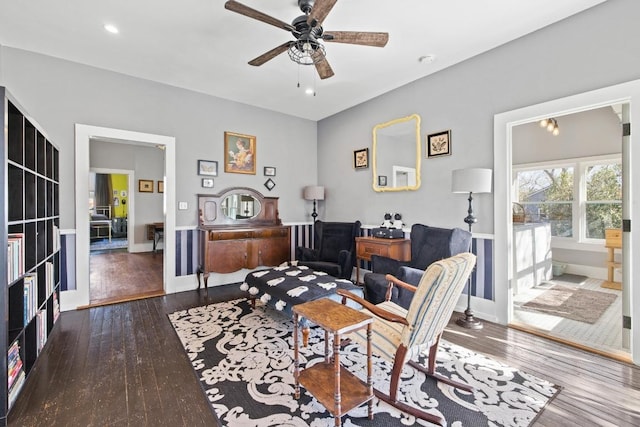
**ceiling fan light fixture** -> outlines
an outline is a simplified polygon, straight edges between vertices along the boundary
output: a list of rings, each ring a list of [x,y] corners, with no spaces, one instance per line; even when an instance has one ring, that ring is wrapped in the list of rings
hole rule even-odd
[[[326,53],[324,46],[316,40],[310,38],[306,39],[300,39],[290,45],[288,52],[290,59],[295,62],[302,65],[313,65],[325,59]]]

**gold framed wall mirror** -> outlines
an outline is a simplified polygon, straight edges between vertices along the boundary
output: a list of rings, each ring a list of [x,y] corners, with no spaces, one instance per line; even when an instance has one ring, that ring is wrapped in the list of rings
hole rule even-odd
[[[377,192],[407,191],[419,189],[421,184],[420,170],[421,166],[421,150],[420,127],[421,119],[419,115],[413,114],[406,117],[396,119],[376,125],[373,129],[372,170],[372,179],[373,190]]]

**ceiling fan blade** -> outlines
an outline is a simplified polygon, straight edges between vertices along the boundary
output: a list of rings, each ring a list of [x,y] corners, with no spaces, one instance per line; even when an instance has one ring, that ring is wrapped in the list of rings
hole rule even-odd
[[[295,28],[291,25],[285,22],[249,7],[238,2],[233,0],[228,0],[230,1],[225,2],[225,8],[232,11],[240,14],[266,23],[274,26],[291,32],[295,32]]]
[[[366,32],[344,31],[325,31],[322,37],[323,40],[327,42],[343,43],[350,44],[371,46],[378,47],[383,47],[387,44],[389,36],[387,32]]]
[[[334,72],[326,59],[326,57],[318,62],[315,63],[315,66],[318,73],[321,79],[326,79],[332,77],[334,74]]]
[[[263,64],[272,59],[278,55],[286,51],[293,42],[292,41],[288,41],[269,51],[257,57],[249,62],[250,65],[257,66],[263,65]]]
[[[337,0],[316,0],[312,9],[308,17],[307,22],[312,27],[320,26],[334,6]]]

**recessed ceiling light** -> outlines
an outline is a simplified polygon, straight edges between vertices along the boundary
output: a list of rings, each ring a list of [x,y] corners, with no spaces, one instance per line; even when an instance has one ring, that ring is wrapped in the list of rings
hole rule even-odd
[[[110,24],[105,24],[104,27],[105,30],[113,34],[118,34],[119,32],[118,28],[114,25]]]

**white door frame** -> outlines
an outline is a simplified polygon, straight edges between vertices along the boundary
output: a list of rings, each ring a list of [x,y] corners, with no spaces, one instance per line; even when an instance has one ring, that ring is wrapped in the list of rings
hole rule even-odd
[[[629,82],[498,114],[494,116],[494,252],[495,303],[496,317],[499,323],[506,324],[511,320],[513,313],[511,289],[513,280],[511,187],[512,173],[512,130],[515,126],[549,117],[579,112],[610,105],[628,103],[630,122],[640,123],[640,79]],[[623,233],[624,258],[623,263],[623,287],[629,294],[630,305],[628,314],[631,318],[630,343],[631,356],[635,364],[640,364],[640,315],[633,315],[633,307],[640,307],[640,292],[633,292],[632,283],[640,283],[640,268],[632,269],[633,247],[640,247],[640,232]],[[632,174],[632,164],[640,165],[640,150],[632,150],[629,141],[623,151],[627,158],[623,159],[628,176],[629,194],[625,195],[629,216],[624,218],[630,220],[636,227],[640,226],[640,208],[633,209],[633,201],[640,200],[640,174]]]
[[[76,289],[61,292],[61,310],[70,310],[89,305],[90,301],[89,284],[89,216],[87,212],[88,186],[88,177],[90,165],[90,140],[94,138],[107,139],[111,142],[129,143],[133,142],[145,144],[152,146],[164,146],[165,150],[164,180],[165,184],[163,205],[165,222],[163,261],[163,285],[166,293],[172,293],[176,291],[175,276],[175,217],[175,138],[173,137],[79,124],[75,124],[75,159],[76,243]]]

